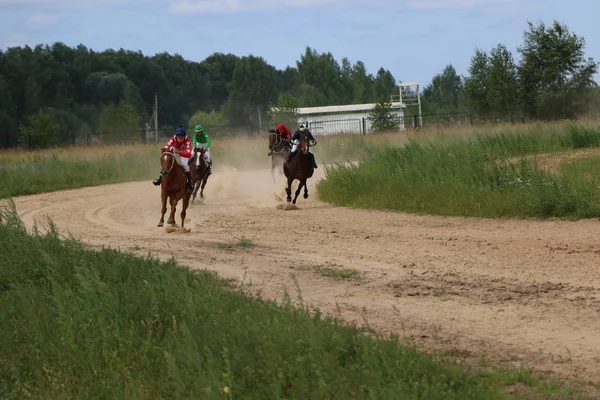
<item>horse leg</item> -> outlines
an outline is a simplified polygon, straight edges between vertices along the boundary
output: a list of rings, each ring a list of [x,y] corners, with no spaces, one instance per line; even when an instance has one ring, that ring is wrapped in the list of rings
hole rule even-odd
[[[181,226],[183,230],[184,228],[186,215],[186,211],[189,205],[189,200],[191,199],[187,195],[183,197],[182,205],[181,218],[182,223]]]
[[[292,183],[294,179],[293,177],[288,177],[288,180],[286,189],[287,199],[286,197],[287,202],[291,202],[292,201],[291,194],[291,189]]]
[[[299,185],[295,193],[295,196],[293,200],[293,204],[296,204],[297,199],[302,189],[305,185],[305,180],[301,180]]]
[[[205,176],[202,181],[201,188],[201,190],[200,195],[202,199],[203,197],[203,192],[205,187],[207,183],[207,181],[209,177],[207,176]]]
[[[194,184],[195,185],[192,197],[191,203],[193,204],[195,199],[197,195],[198,190],[200,187],[200,181],[196,180]]]
[[[166,204],[167,202],[167,196],[166,192],[163,191],[161,194],[161,217],[157,226],[161,228],[164,224],[164,218],[167,208]]]
[[[171,209],[168,221],[167,220],[167,224],[174,225],[175,225],[175,216],[177,200],[173,195],[170,200]]]
[[[308,198],[308,186],[306,182],[305,181],[304,189],[304,193],[303,198],[306,199]]]

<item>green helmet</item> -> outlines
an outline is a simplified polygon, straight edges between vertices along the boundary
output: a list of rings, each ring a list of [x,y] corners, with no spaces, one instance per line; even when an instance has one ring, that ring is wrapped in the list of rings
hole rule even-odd
[[[195,126],[194,131],[197,133],[202,132],[204,130],[202,125],[199,124]]]
[[[301,123],[299,127],[299,131],[301,132],[305,132],[309,130],[308,123],[306,122],[302,123]]]

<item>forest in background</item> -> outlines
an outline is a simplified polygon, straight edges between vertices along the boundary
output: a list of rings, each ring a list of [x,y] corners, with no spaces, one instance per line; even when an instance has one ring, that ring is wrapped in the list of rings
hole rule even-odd
[[[120,135],[138,135],[151,118],[155,96],[159,98],[159,123],[162,128],[169,129],[181,124],[188,125],[198,122],[208,126],[267,126],[271,123],[269,109],[281,102],[297,107],[384,102],[397,92],[397,78],[383,66],[374,74],[367,71],[363,62],[351,63],[346,57],[339,61],[330,53],[320,53],[309,47],[294,66],[279,70],[260,57],[215,53],[200,62],[185,60],[181,55],[164,52],[151,56],[125,49],[97,52],[82,45],[72,48],[60,43],[49,45],[15,47],[0,51],[0,147],[46,147],[74,142],[75,137],[96,133]],[[567,26],[555,21],[550,25],[528,23],[517,58],[501,43],[489,50],[475,49],[467,76],[460,76],[450,63],[423,88],[421,98],[424,115],[467,111],[477,118],[506,118],[516,114],[520,119],[539,120],[574,118],[600,111],[600,92],[594,79],[599,63],[585,56],[585,39],[570,31]]]

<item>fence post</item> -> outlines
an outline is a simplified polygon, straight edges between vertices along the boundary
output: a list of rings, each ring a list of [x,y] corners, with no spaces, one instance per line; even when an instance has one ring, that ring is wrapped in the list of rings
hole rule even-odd
[[[365,135],[366,133],[366,121],[364,117],[362,117],[362,134]]]

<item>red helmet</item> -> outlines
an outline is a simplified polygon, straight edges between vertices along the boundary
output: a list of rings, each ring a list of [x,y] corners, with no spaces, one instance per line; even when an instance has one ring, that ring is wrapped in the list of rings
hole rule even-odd
[[[284,124],[282,123],[280,123],[277,128],[278,132],[280,130],[285,130],[286,128]]]

